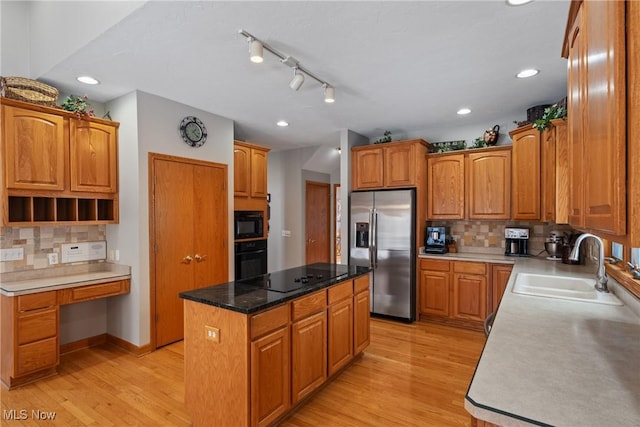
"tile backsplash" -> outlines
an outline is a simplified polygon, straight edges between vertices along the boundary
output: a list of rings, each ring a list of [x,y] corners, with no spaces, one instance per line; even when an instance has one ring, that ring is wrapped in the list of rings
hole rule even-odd
[[[56,252],[60,260],[61,243],[72,243],[89,241],[106,240],[106,225],[75,225],[74,226],[10,227],[0,227],[0,248],[23,248],[25,257],[21,260],[0,262],[0,273],[49,268],[60,268],[62,264],[48,265],[48,254]]]
[[[527,228],[530,230],[529,246],[529,255],[536,255],[544,250],[544,244],[546,239],[551,231],[568,232],[572,231],[571,226],[551,223],[523,222],[518,222],[510,221],[506,222],[484,221],[429,221],[428,225],[447,227],[449,233],[456,242],[458,251],[463,252],[479,252],[495,254],[504,254],[505,250],[504,228],[508,227]]]

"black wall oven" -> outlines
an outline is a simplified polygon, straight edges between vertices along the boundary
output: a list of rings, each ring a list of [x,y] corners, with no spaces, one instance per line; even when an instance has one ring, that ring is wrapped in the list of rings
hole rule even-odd
[[[264,227],[264,215],[262,211],[234,211],[234,236],[235,240],[243,239],[258,238],[264,237],[263,233]]]
[[[256,240],[244,242],[239,242],[235,243],[235,280],[239,280],[262,275],[267,273],[267,239]]]

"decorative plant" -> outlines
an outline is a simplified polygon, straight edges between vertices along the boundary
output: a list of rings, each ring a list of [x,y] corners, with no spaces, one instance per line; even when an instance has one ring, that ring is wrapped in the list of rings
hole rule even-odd
[[[383,137],[379,139],[374,142],[375,144],[382,143],[392,142],[391,132],[388,130],[386,130]]]
[[[560,107],[557,103],[545,108],[544,112],[541,118],[536,120],[532,124],[533,128],[537,129],[541,132],[548,128],[549,128],[551,120],[562,118],[565,118],[567,115],[567,111],[565,107],[561,106]]]
[[[88,103],[88,98],[85,94],[82,98],[74,95],[69,95],[66,99],[62,104],[62,107],[64,110],[74,112],[79,119],[83,116],[88,117],[94,116],[94,111]]]
[[[487,146],[487,145],[484,139],[484,136],[482,136],[475,139],[473,145],[472,144],[471,148],[482,148]]]

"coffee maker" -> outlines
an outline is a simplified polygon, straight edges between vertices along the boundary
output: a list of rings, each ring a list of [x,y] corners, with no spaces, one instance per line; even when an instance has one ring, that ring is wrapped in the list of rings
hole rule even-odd
[[[427,232],[425,236],[425,253],[440,254],[444,254],[448,252],[448,248],[446,240],[446,228],[441,226],[427,226]]]
[[[528,249],[529,229],[525,228],[505,228],[505,256],[511,256],[524,257],[529,256]]]

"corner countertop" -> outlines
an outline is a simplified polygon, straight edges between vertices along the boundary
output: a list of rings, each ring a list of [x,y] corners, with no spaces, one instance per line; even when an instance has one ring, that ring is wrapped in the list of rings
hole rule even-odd
[[[0,274],[0,294],[7,296],[16,296],[95,284],[118,280],[131,279],[131,267],[126,265],[103,262],[85,264],[71,265],[53,268],[12,272]]]
[[[465,399],[465,407],[475,418],[503,426],[544,425],[571,426],[640,426],[640,302],[612,279],[609,279],[610,288],[626,305],[616,306],[516,294],[511,291],[519,273],[556,274],[593,278],[592,266],[573,266],[538,258],[517,258],[511,275]]]
[[[486,262],[490,263],[513,264],[521,257],[517,257],[507,256],[500,254],[485,253],[463,252],[465,253],[455,252],[457,253],[435,254],[420,253],[417,258],[440,259],[449,260]],[[521,258],[531,258],[529,257],[523,257]]]
[[[358,277],[372,270],[368,267],[351,266],[335,264],[318,263],[272,273],[250,279],[236,281],[183,292],[179,294],[181,298],[242,313],[251,314],[330,286],[340,282]],[[257,283],[269,283],[274,288],[278,286],[280,281],[299,276],[307,269],[323,272],[324,278],[292,290],[288,292],[279,292],[257,285]]]

